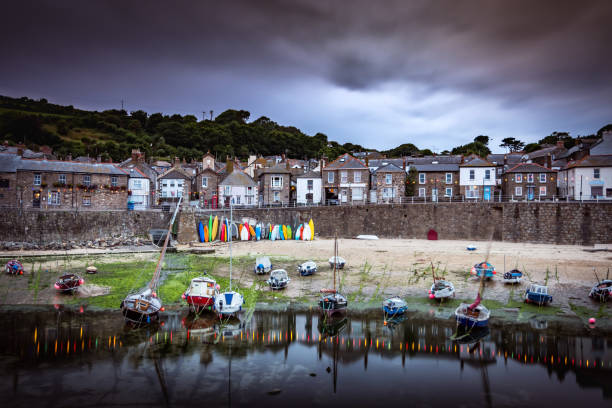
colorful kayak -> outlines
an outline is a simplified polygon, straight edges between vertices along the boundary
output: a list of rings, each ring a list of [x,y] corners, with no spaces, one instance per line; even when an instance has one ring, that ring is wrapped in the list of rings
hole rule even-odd
[[[215,216],[213,222],[212,226],[211,241],[213,241],[220,238],[217,235],[219,227],[218,218],[219,217]]]
[[[208,230],[208,241],[212,242],[214,240],[213,227],[213,219],[212,215],[213,214],[209,215]]]
[[[250,239],[255,240],[256,238],[256,234],[255,230],[252,225],[249,224],[248,226],[249,228]]]
[[[205,225],[204,228],[204,240],[205,242],[209,242],[209,232],[208,225]]]
[[[314,240],[314,224],[312,219],[311,218],[308,224],[310,229],[311,237],[310,235],[310,240]]]
[[[203,225],[201,221],[198,224],[198,228],[199,240],[200,242],[204,242],[204,233],[205,233]]]

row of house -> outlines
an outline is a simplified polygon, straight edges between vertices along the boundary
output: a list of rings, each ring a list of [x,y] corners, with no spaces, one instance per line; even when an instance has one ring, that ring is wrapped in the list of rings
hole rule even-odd
[[[346,153],[330,163],[323,161],[286,159],[283,155],[266,158],[251,156],[247,162],[232,160],[221,162],[208,152],[201,161],[188,163],[175,159],[173,163],[159,161],[147,164],[143,153],[134,149],[130,158],[118,164],[101,162],[100,158],[61,161],[50,159],[50,151],[42,155],[13,148],[0,149],[0,205],[37,208],[76,209],[123,209],[127,207],[139,210],[176,203],[181,196],[185,204],[206,208],[228,207],[231,203],[238,206],[331,204],[404,203],[407,195],[428,201],[451,200],[496,200],[607,199],[612,199],[612,132],[605,132],[600,141],[566,150],[561,143],[530,153],[491,154],[484,158],[473,155],[465,157],[458,155],[392,158],[369,155],[359,158]]]

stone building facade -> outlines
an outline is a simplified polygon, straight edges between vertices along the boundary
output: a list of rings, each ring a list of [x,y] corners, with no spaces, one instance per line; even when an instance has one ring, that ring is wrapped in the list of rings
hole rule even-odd
[[[364,204],[368,202],[370,179],[370,172],[368,167],[363,163],[349,154],[344,154],[323,168],[322,175],[322,181],[324,192],[325,203],[350,204]]]
[[[372,196],[371,201],[377,203],[400,203],[405,200],[406,178],[407,176],[405,170],[391,163],[380,167],[374,172],[373,177],[371,190],[376,192],[375,201]]]
[[[557,171],[545,167],[534,163],[520,163],[507,171],[503,174],[502,187],[504,196],[509,197],[514,200],[522,201],[541,200],[552,200],[557,194]]]
[[[198,205],[202,208],[218,208],[218,192],[219,174],[214,169],[214,163],[212,168],[206,168],[198,172],[193,182],[192,191],[196,192],[199,203]]]
[[[264,205],[286,205],[290,203],[291,185],[291,171],[285,166],[279,165],[274,167],[258,169],[255,171],[258,184],[259,198],[259,202]]]
[[[442,198],[447,199],[451,199],[460,195],[459,180],[459,164],[423,164],[421,165],[412,165],[416,170],[416,179],[412,185],[414,192],[413,196],[429,200],[437,201]]]

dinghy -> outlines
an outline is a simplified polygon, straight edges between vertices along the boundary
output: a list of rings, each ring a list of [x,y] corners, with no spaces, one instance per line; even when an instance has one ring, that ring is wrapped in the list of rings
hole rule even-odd
[[[191,280],[190,286],[188,288],[182,295],[182,297],[186,302],[189,305],[190,311],[197,313],[207,308],[212,309],[215,295],[218,294],[218,287],[214,279],[207,277],[198,277]]]
[[[331,268],[343,269],[346,263],[345,259],[339,256],[332,256],[328,261],[330,265]]]
[[[480,274],[480,287],[476,298],[473,304],[462,303],[458,306],[455,312],[456,319],[458,326],[465,326],[469,328],[480,327],[487,327],[490,315],[490,311],[485,306],[481,304],[482,296],[484,292],[485,284],[485,274]],[[482,263],[485,263],[489,264],[486,261]]]
[[[604,279],[594,286],[589,293],[589,297],[596,299],[602,302],[606,302],[612,295],[612,280]]]
[[[77,290],[79,286],[84,285],[84,280],[77,275],[73,274],[65,274],[67,275],[60,276],[54,285],[55,289],[61,292],[71,293]]]
[[[232,242],[234,238],[234,234],[230,234],[229,241],[229,250],[230,254],[229,267],[229,291],[216,294],[214,300],[214,309],[221,319],[223,316],[233,316],[240,312],[244,303],[244,297],[239,293],[232,290]],[[238,233],[238,229],[235,223],[233,223],[233,206],[230,201],[230,226],[235,227],[236,237]]]
[[[522,278],[522,272],[516,269],[512,270],[504,273],[503,278],[503,282],[506,283],[520,283]]]
[[[6,263],[5,267],[5,271],[7,274],[16,275],[23,275],[24,271],[24,270],[23,266],[21,262],[17,260],[11,260]]]
[[[337,260],[338,256],[338,248],[337,235],[334,241],[334,254],[333,258],[337,261],[333,263],[333,289],[320,289],[321,295],[319,302],[319,307],[320,311],[329,317],[335,314],[341,314],[346,313],[348,303],[346,297],[337,292],[336,287],[336,270],[339,269]]]
[[[270,277],[267,281],[271,289],[276,290],[282,289],[286,287],[290,281],[290,279],[285,269],[278,269],[271,272]]]
[[[548,294],[548,290],[547,286],[539,285],[535,284],[531,284],[525,293],[525,303],[535,303],[541,306],[552,302],[552,295]]]
[[[387,316],[402,315],[407,309],[407,303],[402,299],[398,295],[387,299],[382,302],[382,307],[385,314]]]
[[[491,279],[496,273],[495,268],[490,263],[485,261],[474,265],[471,269],[470,273],[475,276],[479,277],[483,276],[486,278]]]
[[[268,256],[264,256],[260,257],[257,257],[256,260],[255,264],[254,271],[256,274],[264,274],[270,272],[272,268],[272,265],[270,260]]]
[[[454,286],[451,282],[440,279],[436,279],[432,285],[428,293],[430,299],[444,299],[456,296],[455,295],[455,291]]]
[[[301,276],[309,276],[317,272],[317,266],[315,262],[311,261],[307,261],[299,265],[297,269]]]

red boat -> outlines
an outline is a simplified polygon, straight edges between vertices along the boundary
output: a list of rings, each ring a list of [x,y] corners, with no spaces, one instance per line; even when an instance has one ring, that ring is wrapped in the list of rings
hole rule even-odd
[[[182,296],[190,307],[190,311],[198,312],[206,308],[211,308],[214,303],[214,298],[218,293],[219,288],[215,280],[206,277],[193,278],[189,287]]]
[[[7,274],[18,275],[23,275],[24,271],[23,266],[18,260],[10,260],[5,266],[5,270]]]
[[[77,290],[80,285],[84,284],[84,280],[77,275],[73,274],[67,274],[58,278],[58,279],[54,285],[55,289],[61,292],[72,292]]]

